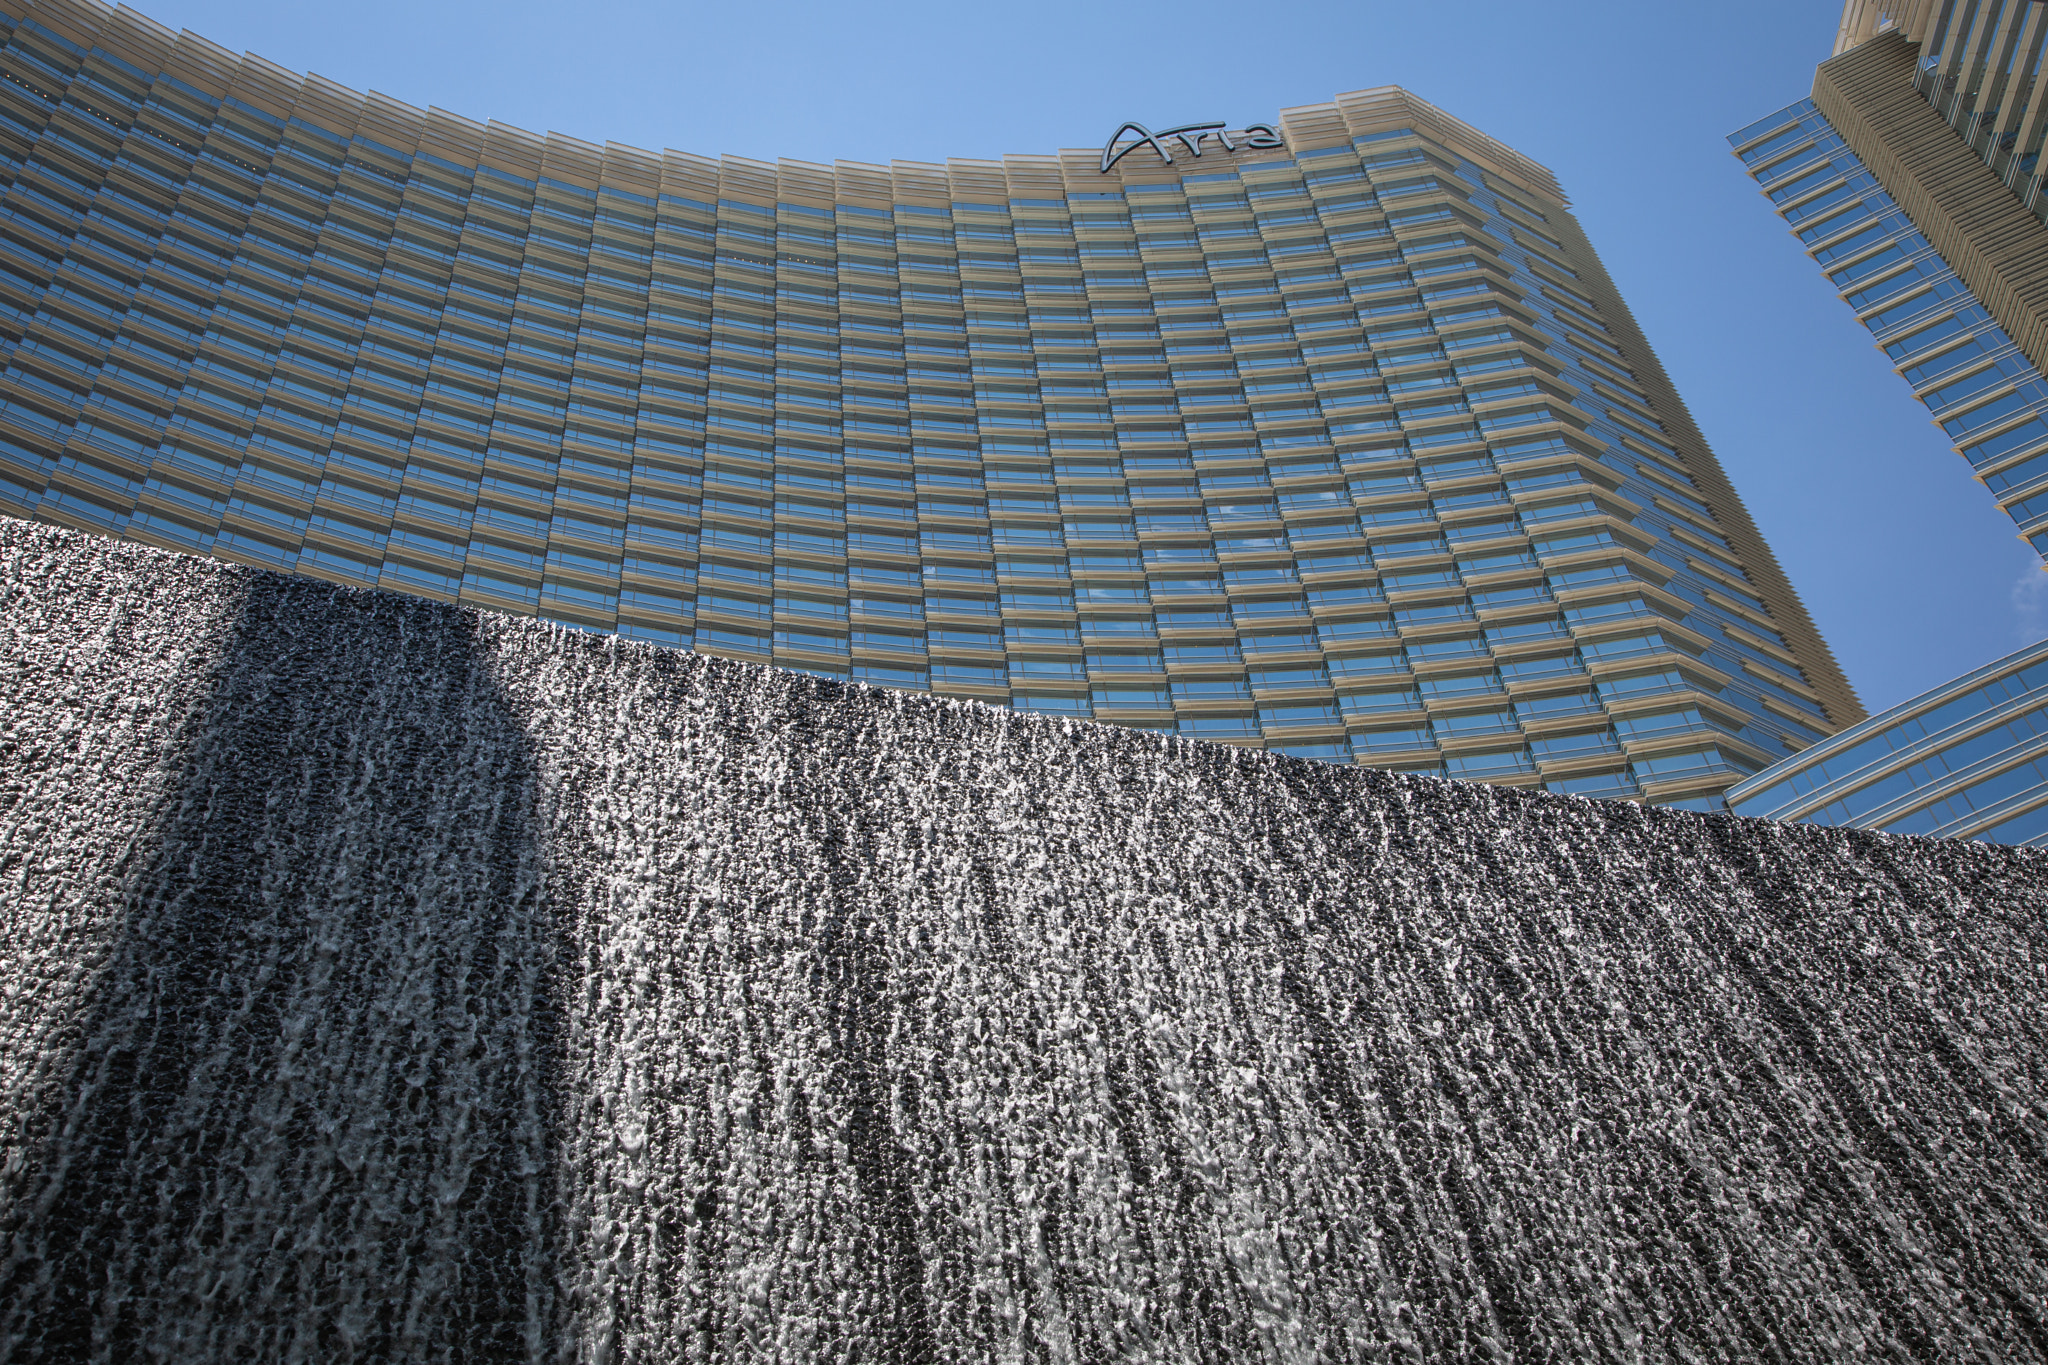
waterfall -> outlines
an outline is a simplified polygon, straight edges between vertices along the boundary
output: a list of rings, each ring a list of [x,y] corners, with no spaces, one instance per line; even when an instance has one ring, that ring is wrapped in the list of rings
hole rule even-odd
[[[2034,851],[1715,817],[1355,769],[825,680],[0,521],[0,1249],[0,1360],[1633,1360],[2048,1359],[2048,857]]]

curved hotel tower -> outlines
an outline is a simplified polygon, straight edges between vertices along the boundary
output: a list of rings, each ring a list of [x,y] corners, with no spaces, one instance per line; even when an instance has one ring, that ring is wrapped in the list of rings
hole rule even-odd
[[[547,138],[352,92],[109,9],[9,0],[0,66],[0,511],[191,552],[831,675],[1325,758],[1668,803],[1712,804],[1728,785],[1864,717],[1854,696],[1543,167],[1395,87],[1247,121],[1118,130],[1105,148],[942,164],[767,163]]]

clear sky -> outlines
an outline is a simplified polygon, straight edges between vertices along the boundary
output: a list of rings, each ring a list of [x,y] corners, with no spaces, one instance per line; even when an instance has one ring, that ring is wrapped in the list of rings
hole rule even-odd
[[[1497,0],[1106,4],[770,3],[708,5],[689,0],[537,4],[522,0],[369,0],[316,5],[262,0],[130,0],[150,17],[291,68],[468,116],[593,140],[767,159],[938,160],[1098,146],[1119,122],[1254,121],[1349,90],[1398,83],[1553,168],[1656,350],[1868,707],[1876,711],[2048,634],[2048,577],[1742,173],[1723,141],[1727,133],[1810,93],[1813,66],[1830,52],[1840,0],[1731,0],[1711,7],[1569,0],[1538,6]]]

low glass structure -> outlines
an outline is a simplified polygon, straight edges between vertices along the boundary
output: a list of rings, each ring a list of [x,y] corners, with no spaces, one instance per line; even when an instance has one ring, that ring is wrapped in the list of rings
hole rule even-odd
[[[1739,784],[1728,793],[1728,806],[1739,814],[1904,833],[1980,839],[1998,843],[2048,845],[2048,641],[2042,641],[1895,707]]]
[[[0,510],[202,554],[848,678],[1329,759],[1706,807],[1731,783],[1862,717],[1858,703],[1543,167],[1394,87],[1291,110],[1271,125],[1122,128],[1106,148],[943,164],[769,163],[542,138],[304,79],[122,11],[35,3],[0,21]]]

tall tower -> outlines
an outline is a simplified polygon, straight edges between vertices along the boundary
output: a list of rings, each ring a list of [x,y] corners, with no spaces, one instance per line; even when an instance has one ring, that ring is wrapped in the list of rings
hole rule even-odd
[[[358,94],[157,27],[128,10],[7,0],[0,215],[0,505],[16,514],[351,584],[386,588],[824,674],[1342,761],[1705,807],[1737,779],[1862,718],[1857,701],[1543,166],[1396,87],[1281,113],[1106,130],[1104,147],[942,164],[765,163],[546,138]]]
[[[2048,556],[2048,207],[2038,164],[2048,118],[2037,78],[2048,33],[2048,6],[1992,0],[1878,4],[1849,0],[1833,57],[1817,69],[1812,96],[1730,135],[1735,154],[1967,463],[2037,553]],[[2022,843],[2048,840],[2048,675],[2042,646],[2033,646],[1959,677],[1742,782],[1728,794],[1731,807],[1745,814]]]
[[[2048,100],[2035,81],[2048,33],[2048,9],[2032,4],[1959,0],[1883,5],[1849,0],[1834,56],[1818,68],[1811,97],[1730,136],[1737,154],[1971,466],[2037,551],[2048,550],[2048,387],[2041,378],[2048,359],[2048,206],[2037,162],[2048,131]]]

